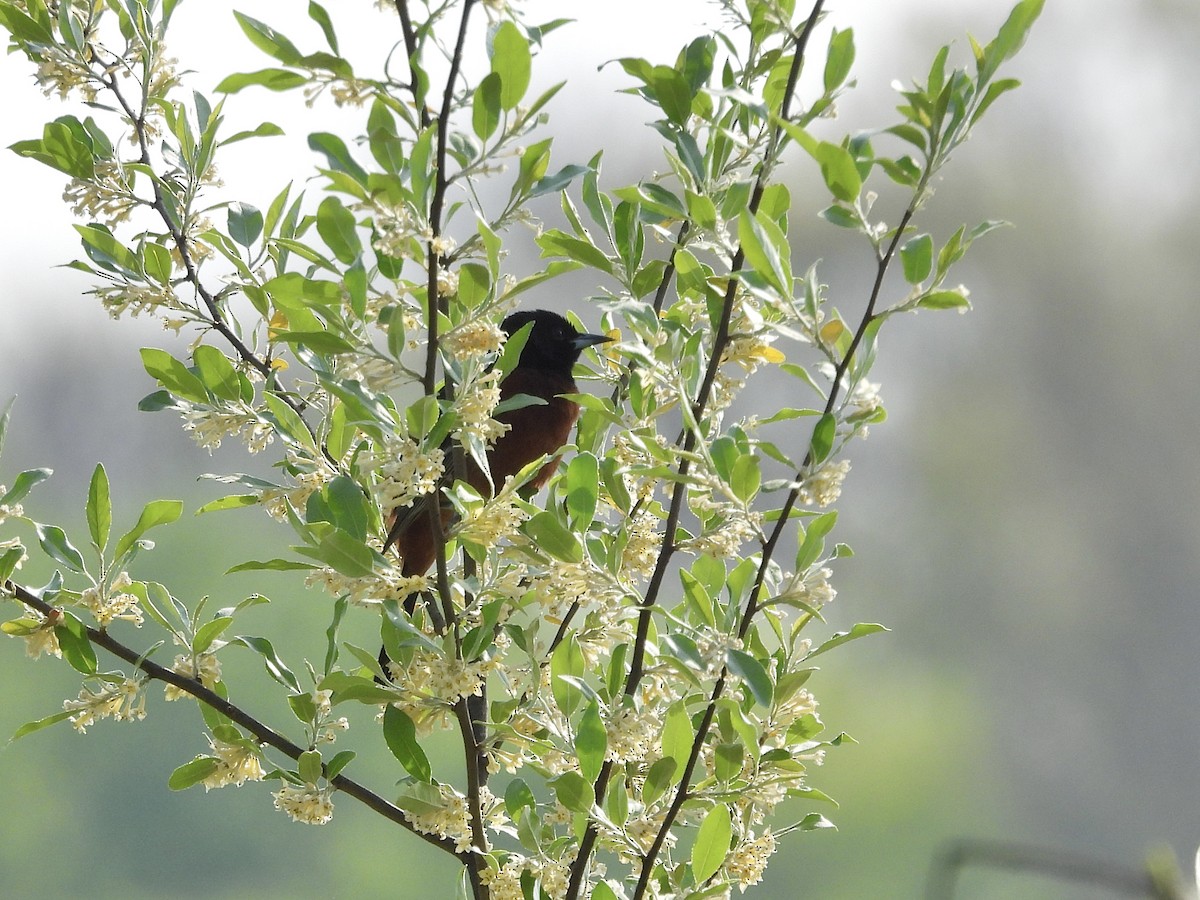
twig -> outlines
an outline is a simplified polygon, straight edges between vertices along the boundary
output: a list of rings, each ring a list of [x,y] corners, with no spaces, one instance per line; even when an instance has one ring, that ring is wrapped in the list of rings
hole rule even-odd
[[[624,693],[632,696],[644,673],[644,663],[651,616],[676,547],[675,538],[686,495],[686,476],[690,470],[691,456],[699,439],[697,432],[689,428],[685,436],[664,530],[664,539],[639,612],[637,631]],[[692,407],[693,419],[699,424],[705,413],[729,338],[729,330],[740,273],[745,261],[744,248],[739,245],[731,261],[729,282],[723,302],[722,311],[705,376]],[[641,876],[633,900],[644,896],[656,857],[687,795],[688,783],[715,711],[715,704],[724,690],[725,672],[723,668],[706,712],[672,805],[651,849],[643,858]],[[801,31],[795,38],[795,49],[780,114],[780,120],[786,120],[809,38],[819,18],[824,0],[816,0]],[[769,172],[782,146],[782,127],[775,123],[770,129],[747,213],[753,216],[760,205]],[[570,899],[579,896],[585,872],[597,838],[595,823],[589,819],[574,863],[566,896]],[[602,797],[612,773],[612,761],[606,761],[594,785],[595,796]]]
[[[298,760],[305,750],[229,701],[212,691],[197,680],[165,668],[112,637],[107,631],[85,626],[89,641],[137,668],[150,678],[172,685],[228,718],[253,736],[259,743],[270,746],[294,760]],[[457,851],[453,840],[416,830],[402,810],[365,786],[340,773],[328,782],[331,786],[361,802],[369,808],[413,833],[422,839],[455,857],[464,865],[468,864],[470,854]],[[52,615],[57,608],[38,597],[21,585],[8,580],[2,587],[22,603],[44,615]]]

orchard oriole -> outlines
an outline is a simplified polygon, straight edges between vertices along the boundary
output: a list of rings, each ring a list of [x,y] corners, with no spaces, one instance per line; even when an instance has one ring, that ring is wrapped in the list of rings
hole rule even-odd
[[[558,464],[558,451],[566,443],[579,414],[578,403],[562,395],[578,392],[571,370],[586,347],[612,340],[609,336],[579,332],[563,317],[546,309],[514,312],[505,318],[500,327],[510,337],[529,323],[533,324],[517,364],[500,385],[501,401],[524,393],[545,402],[505,411],[495,418],[510,427],[487,453],[493,483],[471,459],[466,460],[464,479],[483,496],[490,496],[505,480],[542,456],[552,456],[527,484],[535,492],[549,480]],[[423,575],[433,565],[437,550],[427,506],[404,510],[392,520],[384,552],[394,544],[402,560],[401,573],[406,576]],[[411,613],[415,606],[415,595],[405,602],[406,611]],[[387,672],[388,656],[381,650],[380,663]],[[449,522],[449,509],[443,511],[443,522]]]

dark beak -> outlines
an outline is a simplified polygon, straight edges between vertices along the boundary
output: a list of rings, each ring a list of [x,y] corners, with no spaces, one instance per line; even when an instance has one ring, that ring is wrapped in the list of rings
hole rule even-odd
[[[581,351],[591,346],[612,341],[616,339],[606,335],[584,333],[578,335],[571,340],[571,345],[574,350]]]

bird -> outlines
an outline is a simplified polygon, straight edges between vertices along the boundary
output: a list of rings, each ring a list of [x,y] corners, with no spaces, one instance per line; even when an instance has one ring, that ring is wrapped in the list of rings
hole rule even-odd
[[[470,457],[465,461],[465,480],[484,497],[492,496],[494,488],[538,458],[551,457],[526,484],[531,494],[545,485],[555,472],[560,458],[559,451],[567,441],[580,413],[578,403],[563,394],[574,394],[578,389],[571,371],[585,348],[613,340],[611,336],[580,332],[563,316],[545,309],[514,311],[501,322],[501,329],[510,337],[528,324],[533,323],[517,364],[500,383],[500,402],[524,393],[542,402],[501,412],[496,419],[509,427],[486,454],[492,481]],[[385,554],[394,543],[401,560],[401,574],[408,577],[424,575],[435,562],[437,549],[426,507],[419,505],[393,518],[384,547]],[[415,606],[416,596],[406,599],[405,610],[411,614]],[[443,511],[444,521],[449,522],[450,510]],[[387,658],[381,652],[381,664]]]

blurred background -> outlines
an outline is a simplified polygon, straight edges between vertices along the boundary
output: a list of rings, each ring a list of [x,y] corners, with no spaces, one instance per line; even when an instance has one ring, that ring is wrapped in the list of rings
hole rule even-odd
[[[1196,476],[1199,219],[1196,215],[1200,6],[1190,0],[1061,0],[1049,3],[1024,50],[1005,72],[1025,85],[996,104],[950,166],[920,226],[942,241],[960,224],[1001,217],[1017,225],[982,239],[952,276],[970,287],[975,309],[967,315],[928,313],[888,323],[874,374],[891,417],[854,450],[837,535],[858,553],[837,565],[831,627],[878,620],[893,630],[828,656],[812,684],[828,727],[860,741],[831,755],[811,781],[842,804],[822,810],[839,829],[787,838],[753,897],[908,898],[921,896],[932,859],[949,842],[969,838],[1020,842],[1134,866],[1154,848],[1173,849],[1188,870],[1200,836],[1200,717],[1194,709],[1200,672],[1200,477]],[[342,797],[329,827],[301,828],[273,810],[265,787],[169,793],[170,770],[206,749],[195,709],[153,699],[142,724],[100,723],[84,738],[63,724],[0,751],[0,865],[6,897],[429,897],[454,877],[439,855]],[[248,466],[234,445],[209,458],[182,433],[174,413],[139,414],[135,402],[153,387],[136,360],[137,346],[172,346],[175,337],[150,321],[109,321],[80,274],[58,266],[80,255],[58,173],[5,151],[0,154],[0,402],[19,393],[0,473],[3,482],[25,467],[52,466],[57,474],[25,503],[33,518],[78,529],[90,469],[103,460],[113,484],[117,528],[130,526],[145,500],[179,496],[190,509],[225,492],[193,475]],[[604,185],[612,188],[663,166],[641,102],[613,92],[627,83],[608,59],[637,54],[665,63],[717,13],[707,2],[537,4],[529,21],[570,14],[578,22],[550,36],[534,77],[572,82],[552,105],[555,168],[606,147]],[[850,1],[832,4],[814,48],[822,49],[830,27],[855,29],[857,85],[824,136],[894,122],[892,81],[923,75],[939,46],[954,41],[953,61],[966,63],[968,31],[986,42],[1008,14],[1010,0]],[[323,656],[328,603],[274,576],[220,576],[250,540],[288,542],[258,514],[233,512],[164,528],[140,575],[170,583],[187,603],[207,594],[221,607],[259,590],[289,608],[290,633],[256,610],[242,624],[315,659]],[[306,126],[300,98],[250,90],[228,101],[231,130],[271,118],[289,136],[232,147],[221,166],[230,198],[265,207],[285,181],[306,179],[315,160],[303,145],[306,131],[362,128],[355,111]],[[785,175],[793,190],[798,272],[819,256],[832,302],[850,318],[862,308],[874,269],[868,246],[814,218],[826,199],[806,166],[794,158]],[[190,86],[208,93],[224,74],[268,66],[241,36],[226,0],[182,3],[170,45]],[[26,662],[18,642],[0,641],[0,735],[57,710],[78,684],[64,665]],[[26,60],[0,59],[4,100],[0,146],[33,136],[68,107],[42,96]],[[1028,875],[971,868],[959,879],[960,898],[1084,898],[1104,893]],[[392,21],[367,5],[335,12],[343,47],[388,48]],[[301,3],[245,0],[236,7],[279,27],[305,47],[320,40]],[[392,773],[381,742],[357,773],[384,791]],[[228,657],[227,670],[250,689],[270,684],[253,659]],[[248,701],[268,723],[290,728],[287,709]],[[596,322],[586,301],[541,297]]]

